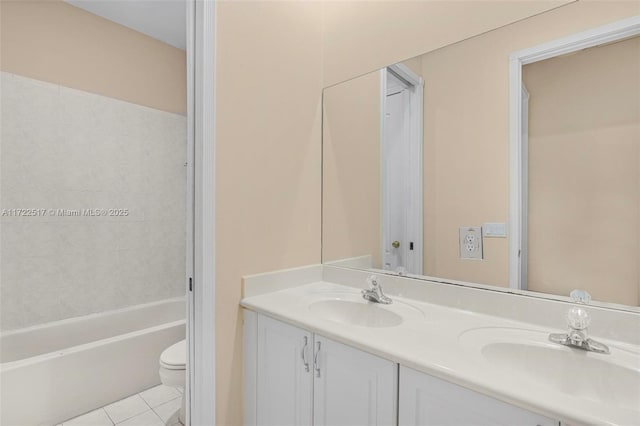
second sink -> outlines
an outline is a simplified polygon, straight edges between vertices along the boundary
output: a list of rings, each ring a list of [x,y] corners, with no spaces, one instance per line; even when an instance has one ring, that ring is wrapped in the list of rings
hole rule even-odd
[[[482,357],[503,373],[510,376],[524,378],[549,386],[562,393],[579,396],[585,399],[602,402],[624,409],[636,410],[640,405],[640,355],[614,346],[611,350],[611,354],[599,354],[548,342],[548,333],[526,329],[493,327],[487,327],[468,330],[460,335],[460,342],[465,346],[476,349]]]

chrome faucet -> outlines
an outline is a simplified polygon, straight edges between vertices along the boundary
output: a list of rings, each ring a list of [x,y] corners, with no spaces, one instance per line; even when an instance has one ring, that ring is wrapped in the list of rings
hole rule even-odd
[[[375,275],[371,275],[371,276],[367,278],[367,282],[371,287],[368,289],[363,289],[362,292],[363,298],[369,301],[377,303],[386,304],[391,304],[392,300],[384,294],[381,285],[379,284]]]
[[[578,305],[585,305],[589,303],[591,299],[589,293],[583,290],[574,290],[569,294],[576,305],[569,309],[566,316],[568,328],[568,333],[553,333],[549,335],[549,340],[552,342],[593,352],[608,354],[610,349],[607,346],[588,337],[588,327],[590,323],[590,317],[587,311]]]

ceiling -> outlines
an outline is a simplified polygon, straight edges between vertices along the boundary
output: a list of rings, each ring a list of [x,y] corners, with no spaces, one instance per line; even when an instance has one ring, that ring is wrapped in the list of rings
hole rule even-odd
[[[185,0],[64,0],[68,3],[79,8],[140,32],[178,48],[186,50],[186,5]]]

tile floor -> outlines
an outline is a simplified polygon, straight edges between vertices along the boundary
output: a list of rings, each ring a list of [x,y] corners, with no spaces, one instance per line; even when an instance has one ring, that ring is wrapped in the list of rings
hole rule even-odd
[[[181,405],[181,392],[174,388],[163,385],[159,385],[111,404],[69,420],[57,426],[111,426],[115,425],[122,426],[180,426],[177,415]]]

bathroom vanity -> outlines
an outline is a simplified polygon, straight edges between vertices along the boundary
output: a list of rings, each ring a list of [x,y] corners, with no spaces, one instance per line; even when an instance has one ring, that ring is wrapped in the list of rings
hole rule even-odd
[[[558,425],[556,421],[459,386],[330,339],[316,333],[275,320],[266,315],[247,313],[247,321],[257,321],[257,399],[256,416],[258,424],[371,425],[396,425],[396,415],[401,425],[450,425],[473,424],[500,425],[528,424],[535,425]]]
[[[322,266],[244,278],[245,425],[534,425],[640,425],[640,284],[638,152],[640,65],[635,59],[640,51],[640,15],[594,28],[566,25],[556,35],[547,32],[549,25],[541,15],[402,61],[323,89],[322,178]],[[392,304],[367,278],[376,274]]]
[[[592,334],[611,349],[609,355],[589,352],[549,342],[549,334],[565,330],[563,315],[572,304],[399,277],[377,277],[394,303],[381,305],[363,299],[361,292],[366,286],[367,273],[324,265],[245,278],[244,318],[245,424],[356,425],[575,425],[590,424],[631,425],[640,423],[640,344],[637,332],[639,321],[638,314],[587,307],[593,319]]]

